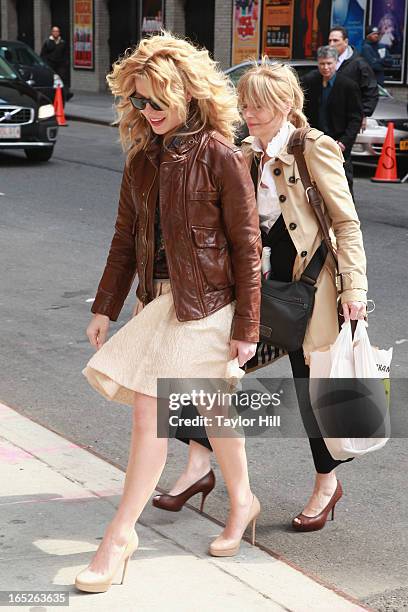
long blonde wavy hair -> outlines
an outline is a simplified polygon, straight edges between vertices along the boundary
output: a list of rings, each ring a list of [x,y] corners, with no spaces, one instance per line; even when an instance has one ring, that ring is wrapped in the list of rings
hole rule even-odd
[[[289,64],[272,63],[267,56],[263,56],[259,65],[255,60],[252,67],[240,78],[237,86],[239,105],[254,104],[273,110],[281,114],[286,113],[288,106],[290,109],[288,120],[298,128],[308,125],[307,119],[303,112],[304,96],[296,71]]]
[[[189,42],[165,31],[160,34],[141,40],[136,48],[127,50],[113,65],[112,70],[106,77],[112,93],[121,99],[115,104],[118,117],[116,123],[119,127],[120,139],[124,150],[128,151],[130,158],[147,146],[154,134],[149,124],[140,111],[133,107],[128,98],[135,90],[137,77],[143,78],[150,97],[162,107],[177,109],[181,126],[188,121],[188,134],[196,133],[204,128],[215,129],[230,141],[233,141],[236,127],[240,120],[237,104],[237,95],[229,80],[210,57],[207,49],[199,49]],[[176,130],[170,134],[166,134],[165,143],[178,132]],[[191,94],[191,103],[186,102],[187,94]]]

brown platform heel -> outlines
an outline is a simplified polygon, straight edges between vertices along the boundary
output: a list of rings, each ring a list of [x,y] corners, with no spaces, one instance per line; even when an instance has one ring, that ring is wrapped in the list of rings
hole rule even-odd
[[[327,505],[317,516],[309,517],[301,513],[294,518],[292,522],[292,527],[297,531],[301,532],[316,531],[322,529],[325,525],[331,510],[331,520],[334,520],[334,510],[337,503],[343,495],[343,492],[340,481],[337,481],[337,487]]]
[[[199,493],[202,493],[200,508],[200,512],[203,512],[204,502],[209,493],[214,489],[216,480],[212,468],[208,473],[184,491],[177,495],[163,494],[154,496],[152,502],[153,506],[162,509],[173,512],[177,512],[181,510],[184,505],[190,498]]]

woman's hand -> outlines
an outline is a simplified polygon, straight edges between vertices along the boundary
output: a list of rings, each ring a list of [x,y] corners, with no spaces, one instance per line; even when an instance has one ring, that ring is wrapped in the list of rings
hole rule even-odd
[[[254,356],[257,347],[257,343],[253,343],[239,340],[231,340],[230,344],[231,354],[231,358],[233,359],[238,356],[238,363],[241,368],[249,359],[250,359]]]
[[[94,314],[92,319],[90,323],[87,328],[86,333],[92,346],[99,350],[104,343],[106,339],[110,323],[110,320],[108,316],[100,314]]]
[[[142,308],[143,310],[144,305],[137,297],[136,299],[136,303],[133,309],[132,314],[132,318],[141,312]]]
[[[366,305],[364,302],[356,301],[350,301],[342,305],[343,309],[343,313],[345,321],[346,322],[350,320],[360,320],[365,318],[366,314]]]

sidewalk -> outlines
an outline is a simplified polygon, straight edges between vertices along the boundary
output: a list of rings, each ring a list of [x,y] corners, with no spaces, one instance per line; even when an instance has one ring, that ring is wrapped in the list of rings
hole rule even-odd
[[[75,91],[72,99],[66,103],[64,111],[67,120],[73,120],[82,121],[104,125],[110,125],[115,117],[113,106],[114,97],[109,92],[103,93],[94,93]]]
[[[0,523],[8,527],[0,537],[0,573],[3,577],[0,603],[5,601],[4,589],[15,591],[63,591],[69,594],[71,611],[89,612],[98,609],[104,612],[160,611],[189,612],[194,609],[198,612],[260,611],[323,612],[356,612],[364,609],[308,577],[290,565],[244,542],[237,557],[220,559],[207,556],[209,542],[220,532],[220,527],[209,519],[188,508],[174,514],[158,510],[148,504],[137,526],[140,545],[130,563],[123,587],[114,584],[107,593],[89,594],[78,592],[73,585],[76,574],[86,566],[118,504],[125,474],[109,463],[0,403],[0,456],[2,464],[2,480],[0,510]]]

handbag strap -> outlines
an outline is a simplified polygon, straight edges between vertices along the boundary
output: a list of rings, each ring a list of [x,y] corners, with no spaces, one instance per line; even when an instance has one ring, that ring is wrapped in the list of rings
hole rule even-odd
[[[304,154],[306,136],[312,128],[308,127],[300,128],[294,131],[289,139],[287,147],[288,153],[293,153],[299,172],[302,183],[306,193],[307,199],[310,204],[320,226],[325,243],[335,262],[338,269],[338,259],[330,237],[329,228],[323,213],[322,205],[323,201],[321,195],[316,186],[312,181],[308,170]]]
[[[314,286],[322,269],[328,253],[327,245],[326,245],[325,241],[322,241],[309,263],[303,272],[299,280],[308,284]]]

